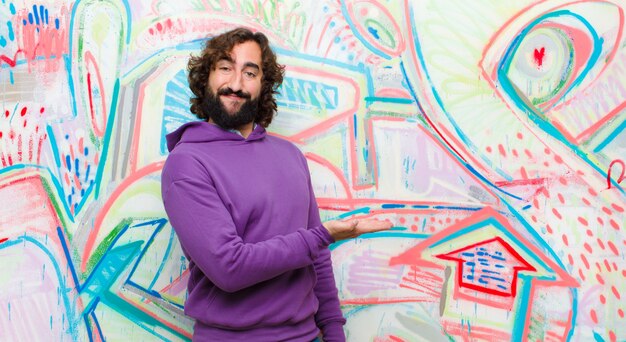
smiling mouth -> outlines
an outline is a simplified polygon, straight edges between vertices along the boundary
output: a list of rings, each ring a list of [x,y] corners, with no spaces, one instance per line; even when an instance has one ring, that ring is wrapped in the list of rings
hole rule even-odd
[[[246,98],[233,94],[229,95],[221,95],[223,96],[230,99],[244,99]]]
[[[231,98],[234,97],[244,99],[250,99],[250,94],[246,93],[241,90],[235,91],[229,88],[225,88],[225,89],[220,90],[217,95],[224,96]]]

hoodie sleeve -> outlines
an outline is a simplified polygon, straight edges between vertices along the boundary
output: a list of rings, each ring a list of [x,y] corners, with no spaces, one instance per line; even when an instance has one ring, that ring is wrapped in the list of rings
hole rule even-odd
[[[217,287],[227,292],[235,292],[279,275],[287,271],[311,265],[317,258],[319,253],[332,242],[332,238],[324,227],[320,225],[312,229],[301,229],[290,234],[279,236],[257,243],[245,243],[237,233],[236,228],[229,213],[218,195],[213,182],[199,162],[188,156],[170,155],[163,170],[162,181],[162,193],[165,210],[185,252],[202,271]],[[168,168],[168,163],[177,167]]]
[[[315,316],[316,324],[321,331],[325,342],[342,342],[346,340],[343,327],[347,320],[343,317],[341,309],[333,271],[330,251],[328,247],[324,247],[315,260],[314,264],[317,277],[317,281],[314,290],[319,302],[319,306],[318,311]],[[310,195],[309,228],[322,226],[319,211],[310,178],[309,176],[309,189]],[[308,174],[308,167],[304,159],[305,166]]]

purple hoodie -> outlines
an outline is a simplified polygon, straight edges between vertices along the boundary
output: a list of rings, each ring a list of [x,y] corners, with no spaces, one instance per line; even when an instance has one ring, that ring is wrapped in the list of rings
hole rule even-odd
[[[196,320],[193,340],[226,341],[312,341],[322,329],[325,341],[345,341],[342,325],[346,322],[340,310],[328,246],[333,240],[321,223],[306,161],[301,152],[290,142],[268,135],[259,124],[247,138],[205,122],[190,122],[167,136],[169,154],[162,173],[162,194],[166,212],[189,262],[190,274],[185,313]]]

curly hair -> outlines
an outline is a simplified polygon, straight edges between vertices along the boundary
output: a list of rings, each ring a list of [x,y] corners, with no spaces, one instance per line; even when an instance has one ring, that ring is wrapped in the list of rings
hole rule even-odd
[[[258,108],[255,122],[265,127],[270,124],[277,109],[277,105],[274,95],[278,93],[277,89],[282,84],[284,75],[284,66],[277,63],[277,59],[269,44],[267,37],[261,32],[254,33],[246,28],[236,28],[236,29],[223,33],[208,40],[204,48],[199,56],[191,56],[187,66],[189,87],[195,96],[190,99],[190,111],[203,120],[209,119],[202,109],[202,104],[206,94],[209,75],[214,69],[217,62],[228,57],[234,46],[249,41],[254,41],[260,46],[262,54],[262,69],[263,75]]]

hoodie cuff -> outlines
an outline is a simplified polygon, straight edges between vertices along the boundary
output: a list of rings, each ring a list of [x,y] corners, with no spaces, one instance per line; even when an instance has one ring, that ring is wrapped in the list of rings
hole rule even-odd
[[[328,230],[322,225],[319,226],[315,228],[315,229],[319,230],[320,234],[321,235],[323,240],[327,246],[335,242],[335,240],[330,234]]]
[[[345,342],[346,339],[343,328],[343,322],[332,321],[334,322],[330,322],[323,327],[322,330],[323,342]]]
[[[311,229],[301,229],[300,234],[309,248],[311,258],[314,260],[316,259],[320,251],[326,248],[335,241],[323,225],[321,225]]]

